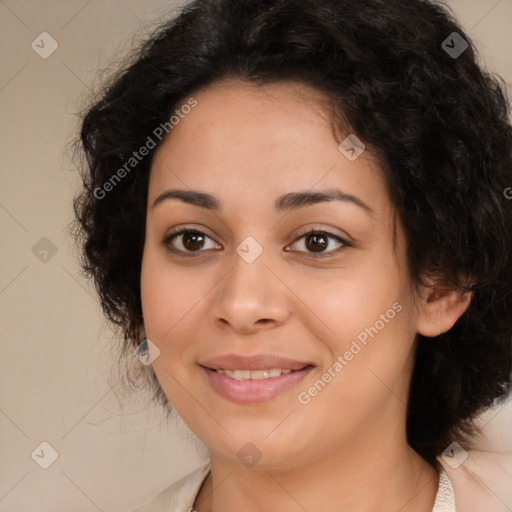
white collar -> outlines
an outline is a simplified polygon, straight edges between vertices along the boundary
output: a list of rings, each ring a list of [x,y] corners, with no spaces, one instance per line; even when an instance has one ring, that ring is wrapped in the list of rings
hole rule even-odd
[[[129,512],[188,512],[193,509],[194,503],[201,487],[210,470],[210,463],[209,461],[165,489],[147,503]],[[441,467],[439,475],[439,484],[432,512],[456,512],[453,486],[445,470]]]

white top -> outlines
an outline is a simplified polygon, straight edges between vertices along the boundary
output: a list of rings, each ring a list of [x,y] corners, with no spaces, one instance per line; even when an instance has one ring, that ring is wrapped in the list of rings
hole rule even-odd
[[[202,484],[210,471],[210,463],[208,462],[195,470],[173,484],[166,488],[155,497],[148,502],[129,512],[192,512],[194,503]],[[453,486],[445,470],[441,468],[439,482],[438,490],[432,512],[456,512]]]

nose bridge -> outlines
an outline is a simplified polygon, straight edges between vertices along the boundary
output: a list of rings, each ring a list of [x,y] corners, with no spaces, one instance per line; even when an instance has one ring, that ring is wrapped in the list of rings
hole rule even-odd
[[[249,330],[257,325],[283,322],[289,311],[288,298],[283,285],[270,269],[273,265],[271,251],[266,249],[253,236],[247,236],[235,249],[231,261],[232,265],[228,274],[221,284],[216,299],[213,311],[216,320],[222,319],[224,324],[229,323],[234,329]]]

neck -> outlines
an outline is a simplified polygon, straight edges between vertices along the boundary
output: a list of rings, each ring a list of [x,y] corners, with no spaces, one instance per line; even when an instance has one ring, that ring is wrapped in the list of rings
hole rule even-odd
[[[367,443],[352,443],[351,447],[334,449],[317,457],[314,461],[307,464],[296,464],[292,461],[287,467],[265,466],[257,465],[251,468],[246,468],[235,462],[215,455],[211,456],[211,472],[197,497],[194,507],[198,512],[233,512],[241,510],[248,512],[292,510],[314,512],[338,512],[342,510],[365,512],[375,511],[384,512],[431,512],[438,486],[438,475],[436,470],[409,447],[405,441],[400,444],[374,441]]]

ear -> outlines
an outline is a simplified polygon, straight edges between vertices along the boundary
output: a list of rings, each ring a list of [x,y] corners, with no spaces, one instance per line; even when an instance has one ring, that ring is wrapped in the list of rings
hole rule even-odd
[[[465,292],[446,286],[437,284],[429,287],[423,287],[418,309],[419,313],[417,319],[417,332],[422,335],[428,337],[435,337],[450,330],[460,317],[461,317],[468,307],[472,296],[472,292]]]

